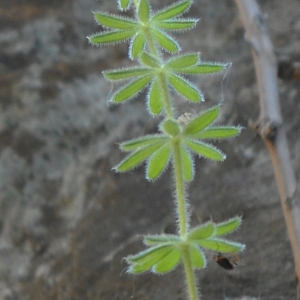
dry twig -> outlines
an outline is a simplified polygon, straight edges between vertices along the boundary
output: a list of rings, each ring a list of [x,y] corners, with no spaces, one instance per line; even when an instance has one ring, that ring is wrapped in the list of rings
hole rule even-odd
[[[295,272],[298,285],[298,300],[300,296],[299,290],[300,270],[300,191],[297,185],[287,144],[286,134],[283,124],[279,101],[279,97],[277,83],[277,63],[271,42],[268,36],[263,16],[255,0],[235,0],[246,31],[246,38],[252,46],[252,52],[255,65],[260,101],[260,115],[258,121],[253,125],[261,136],[267,147],[271,157],[281,201],[283,211],[292,248],[295,264]]]

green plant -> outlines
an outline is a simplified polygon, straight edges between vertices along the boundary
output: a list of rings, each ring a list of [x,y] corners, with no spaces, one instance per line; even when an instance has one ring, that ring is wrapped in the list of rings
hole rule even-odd
[[[165,31],[183,31],[193,28],[198,20],[180,17],[191,7],[192,0],[182,0],[155,13],[152,12],[148,0],[137,0],[132,3],[128,0],[119,0],[119,8],[124,11],[133,5],[135,10],[135,19],[98,12],[94,12],[95,20],[107,30],[88,37],[91,44],[102,45],[113,44],[130,39],[129,57],[139,63],[135,67],[104,71],[104,76],[111,81],[128,81],[112,95],[110,102],[121,103],[134,97],[144,89],[148,88],[147,99],[147,104],[149,111],[152,115],[162,115],[165,119],[159,124],[159,134],[148,135],[122,143],[120,149],[131,153],[114,168],[118,172],[124,172],[130,170],[147,160],[146,179],[151,180],[157,179],[170,164],[172,164],[175,183],[176,208],[178,220],[178,234],[149,235],[144,237],[144,243],[149,248],[137,254],[126,257],[129,267],[127,272],[135,274],[150,271],[160,274],[169,272],[182,262],[184,267],[190,300],[199,299],[195,281],[194,271],[206,267],[206,260],[203,248],[222,253],[236,253],[244,249],[244,245],[222,238],[240,227],[242,217],[235,217],[221,223],[208,222],[190,229],[186,189],[188,184],[194,177],[194,155],[217,161],[225,160],[225,156],[220,150],[204,140],[228,139],[237,135],[241,132],[241,127],[227,126],[213,126],[220,112],[220,105],[215,106],[191,118],[176,117],[171,95],[175,92],[189,101],[199,103],[205,99],[199,89],[183,76],[218,73],[227,68],[227,64],[220,63],[202,62],[199,53],[176,54],[180,50],[179,43]],[[166,53],[170,54],[171,58],[166,59]]]

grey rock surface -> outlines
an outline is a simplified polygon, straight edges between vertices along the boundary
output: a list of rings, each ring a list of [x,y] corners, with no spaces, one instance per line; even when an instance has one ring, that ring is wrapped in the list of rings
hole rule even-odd
[[[93,20],[92,11],[99,10],[117,13],[116,1],[71,0],[33,0],[0,0],[0,300],[64,300],[185,299],[185,289],[181,267],[163,277],[149,274],[133,276],[126,273],[126,264],[122,258],[143,248],[140,234],[155,233],[174,227],[172,180],[170,170],[154,183],[145,181],[143,166],[127,174],[116,174],[111,170],[123,156],[117,145],[121,141],[156,131],[160,119],[149,116],[144,103],[144,95],[123,105],[108,105],[107,100],[114,87],[103,79],[101,71],[129,65],[126,45],[97,48],[88,44],[86,36],[101,30]],[[292,256],[270,159],[262,141],[247,127],[236,140],[219,144],[227,156],[226,162],[217,164],[197,159],[195,180],[190,186],[190,198],[193,225],[210,219],[221,221],[236,215],[243,215],[243,226],[232,238],[246,244],[247,248],[240,256],[239,266],[232,272],[223,271],[213,260],[213,253],[208,253],[208,267],[199,273],[199,285],[203,299],[231,299],[292,300],[296,297]],[[250,49],[244,38],[244,33],[234,1],[200,0],[194,3],[189,15],[201,19],[195,30],[177,36],[183,51],[199,51],[203,60],[232,62],[232,67],[226,76],[198,78],[195,83],[201,87],[206,99],[204,104],[196,106],[178,101],[179,112],[199,111],[224,100],[220,123],[247,126],[249,119],[257,119],[259,109],[255,75]],[[270,36],[277,51],[286,54],[299,52],[300,30],[300,6],[297,0],[275,1],[260,1],[261,9],[266,12]],[[283,114],[296,176],[300,169],[299,109],[300,85],[296,82],[279,82]],[[153,9],[158,9],[168,1],[152,0]]]

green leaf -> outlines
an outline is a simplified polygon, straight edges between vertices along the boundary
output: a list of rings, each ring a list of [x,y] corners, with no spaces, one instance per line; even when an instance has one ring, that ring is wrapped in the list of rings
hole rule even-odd
[[[200,156],[213,160],[219,161],[223,161],[226,157],[227,156],[213,146],[208,144],[197,141],[191,140],[186,140],[185,143],[191,150],[195,152]]]
[[[153,267],[159,261],[166,256],[173,250],[173,246],[171,245],[158,245],[160,246],[152,247],[139,253],[135,255],[129,256],[125,259],[128,263],[133,264],[128,270],[129,273],[141,273],[146,271]]]
[[[181,253],[180,249],[177,248],[173,248],[171,252],[169,253],[157,263],[156,263],[152,269],[152,270],[154,273],[163,274],[168,272],[175,268],[179,263],[181,259]]]
[[[193,102],[198,102],[202,100],[203,102],[203,98],[201,92],[188,81],[176,75],[172,74],[168,74],[168,78],[169,82],[173,88],[175,90],[189,100]]]
[[[159,22],[155,22],[155,27],[157,27],[163,30],[169,30],[176,31],[192,29],[196,24],[198,20],[194,19],[190,19],[184,20],[185,19],[182,19],[178,20],[168,20]]]
[[[155,58],[149,54],[145,52],[143,52],[140,57],[140,62],[145,65],[151,68],[157,69],[155,68],[160,68],[160,64],[161,65],[159,61]]]
[[[145,147],[136,151],[130,155],[129,155],[123,160],[122,160],[120,164],[115,167],[116,172],[124,172],[129,170],[135,167],[141,163],[157,150],[161,147],[161,143],[157,143]]]
[[[103,45],[116,43],[127,39],[131,37],[131,36],[135,34],[135,30],[123,30],[121,31],[106,31],[102,33],[96,34],[89,37],[88,38],[90,43],[97,45]]]
[[[214,232],[215,228],[215,226],[213,222],[209,221],[209,222],[202,224],[201,225],[194,228],[188,233],[188,240],[192,241],[201,239],[205,239],[212,236]]]
[[[136,28],[137,24],[135,21],[127,18],[124,18],[119,16],[115,16],[105,13],[99,12],[95,12],[94,14],[96,22],[100,25],[104,26],[108,28],[111,28],[124,30]]]
[[[144,51],[145,45],[145,38],[143,34],[136,34],[136,35],[132,40],[130,48],[130,58],[133,59],[137,57]]]
[[[121,80],[128,79],[134,77],[139,77],[147,75],[152,71],[148,68],[125,68],[127,69],[112,70],[104,71],[103,73],[104,77],[110,80]]]
[[[208,249],[223,253],[234,253],[242,251],[245,247],[245,245],[235,242],[229,241],[229,240],[214,238],[210,238],[208,239],[204,239],[195,241],[199,246]]]
[[[190,154],[186,148],[182,146],[180,149],[181,162],[182,168],[182,173],[184,181],[190,181],[193,179],[194,175],[194,169],[193,160]]]
[[[149,4],[147,0],[141,0],[139,1],[138,12],[138,16],[139,20],[143,23],[147,23],[149,21],[150,13],[150,8]]]
[[[216,106],[202,113],[189,122],[185,127],[183,131],[185,136],[192,135],[193,135],[199,132],[208,126],[213,122],[215,121],[219,114],[219,106]]]
[[[163,132],[173,137],[178,135],[180,132],[181,131],[179,126],[176,120],[170,119],[168,119],[162,122],[160,127]]]
[[[208,128],[200,132],[193,135],[193,138],[200,139],[225,139],[237,136],[241,131],[242,129],[242,127],[218,126],[219,127],[214,127]]]
[[[242,221],[242,218],[239,216],[237,216],[226,221],[219,223],[216,224],[216,229],[214,233],[214,236],[220,236],[228,234],[238,229],[239,228]]]
[[[193,1],[187,0],[185,1],[181,1],[177,2],[155,14],[155,16],[151,20],[160,21],[172,18],[177,17],[184,13],[190,6],[192,2]]]
[[[158,29],[152,29],[152,31],[151,31],[156,40],[160,46],[170,52],[176,52],[180,50],[180,47],[178,43],[170,36],[162,31]]]
[[[163,234],[161,235],[148,235],[144,237],[144,243],[147,245],[157,245],[164,244],[173,245],[178,244],[182,241],[181,240],[177,235],[167,234]]]
[[[166,137],[161,135],[156,134],[158,135],[148,135],[135,139],[134,139],[121,143],[120,148],[124,151],[130,151],[145,147],[151,145],[158,144],[162,146],[165,143],[170,139]]]
[[[193,268],[200,269],[205,268],[206,266],[206,261],[205,256],[202,250],[196,245],[191,244],[190,249],[189,249],[191,261]]]
[[[134,80],[127,85],[116,92],[113,96],[111,100],[112,102],[119,103],[129,99],[133,97],[138,93],[141,91],[148,85],[152,78],[152,75],[147,75],[135,80]]]
[[[168,61],[165,66],[167,68],[172,70],[180,68],[184,68],[189,67],[197,63],[199,59],[199,53],[189,53],[191,54],[180,55],[176,56]]]
[[[170,144],[166,144],[163,146],[154,153],[153,154],[150,158],[148,162],[147,173],[147,179],[152,180],[157,178],[166,168],[169,162],[172,152],[172,150]]]
[[[227,67],[227,64],[213,63],[200,63],[199,65],[190,67],[185,69],[180,70],[180,73],[187,74],[206,74],[219,72],[223,70]]]
[[[118,0],[118,6],[120,10],[127,10],[129,7],[131,3],[131,0]]]
[[[160,86],[158,80],[155,80],[152,84],[149,90],[148,97],[148,103],[149,111],[154,115],[161,113],[161,112],[163,108],[163,104],[160,90]]]

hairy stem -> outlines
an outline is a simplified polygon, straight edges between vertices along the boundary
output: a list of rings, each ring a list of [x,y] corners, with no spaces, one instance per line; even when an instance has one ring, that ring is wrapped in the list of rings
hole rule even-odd
[[[189,252],[190,251],[187,250],[183,251],[183,260],[186,277],[187,285],[188,286],[189,298],[191,300],[199,300],[199,296],[198,295],[194,273],[192,266],[190,257]]]
[[[149,33],[146,28],[145,30],[145,34],[147,37],[148,44],[147,42],[147,44],[150,52],[154,57],[158,58],[160,57],[159,50],[156,46],[155,42],[152,37],[150,33]]]
[[[187,203],[185,195],[185,190],[182,168],[181,160],[180,155],[180,147],[176,139],[173,144],[174,150],[174,167],[176,190],[177,212],[178,216],[179,228],[178,227],[180,237],[185,240],[188,229],[188,220]],[[199,299],[197,291],[195,278],[194,273],[191,262],[190,254],[187,248],[183,252],[183,261],[185,272],[189,296],[189,300],[197,300]]]
[[[182,239],[185,239],[186,237],[189,225],[188,222],[187,201],[185,195],[185,186],[183,176],[181,160],[180,153],[180,147],[179,142],[175,140],[173,144],[174,152],[174,170],[175,176],[176,192],[177,212],[179,223],[179,234]],[[189,251],[186,248],[183,252],[183,262],[185,271],[186,281],[188,289],[189,296],[189,300],[199,300],[196,286],[196,282]],[[162,100],[164,104],[165,111],[168,118],[172,118],[174,117],[172,105],[169,93],[168,85],[165,76],[162,72],[159,77],[162,94]],[[157,48],[155,43],[145,28],[145,34],[149,35],[147,37],[149,50],[152,55],[158,59],[160,59],[160,54]],[[139,0],[135,0],[136,9],[138,9]]]
[[[180,147],[176,140],[175,142],[174,140],[173,148],[174,146],[174,168],[175,176],[176,192],[177,210],[179,225],[179,234],[182,239],[184,239],[186,235],[188,229],[187,214],[187,203],[185,197],[185,191],[182,168],[180,154]]]

